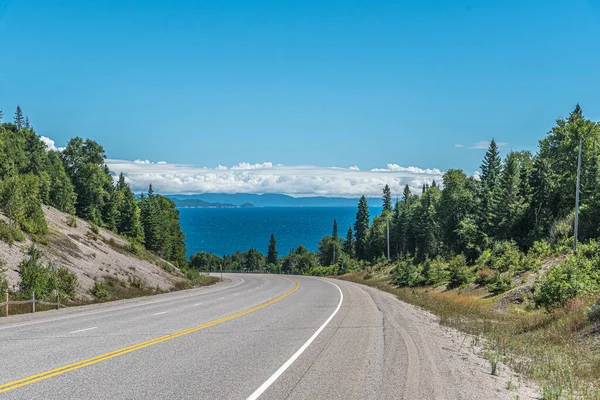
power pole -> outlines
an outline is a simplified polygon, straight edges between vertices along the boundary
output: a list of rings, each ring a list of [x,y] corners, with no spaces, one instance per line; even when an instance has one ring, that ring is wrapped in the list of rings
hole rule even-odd
[[[390,247],[389,228],[389,216],[386,216],[386,220],[387,236],[387,255],[388,263],[390,260]]]
[[[580,139],[579,144],[578,159],[577,172],[576,195],[575,207],[574,230],[574,254],[578,253],[577,252],[578,230],[578,221],[579,203],[580,181],[581,163],[582,143],[582,139]]]

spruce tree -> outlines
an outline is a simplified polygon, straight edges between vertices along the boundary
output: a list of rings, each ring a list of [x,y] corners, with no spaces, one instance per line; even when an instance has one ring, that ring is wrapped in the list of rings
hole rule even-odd
[[[17,106],[14,117],[14,123],[19,131],[24,127],[25,122],[23,113],[19,105],[17,105]]]
[[[435,178],[432,182],[431,187],[437,187],[437,182],[436,184]]]
[[[338,241],[339,236],[338,233],[338,226],[337,221],[335,218],[333,224],[333,229],[332,236],[336,242],[337,241]]]
[[[0,124],[2,123],[3,117],[3,112],[4,111],[0,110]]]
[[[403,201],[404,207],[406,210],[408,209],[410,205],[410,201],[411,191],[407,183],[403,191]]]
[[[480,222],[480,226],[487,235],[493,235],[494,227],[496,220],[496,200],[498,196],[496,192],[499,178],[501,171],[501,161],[498,148],[493,137],[484,157],[481,167],[481,185],[482,191],[481,195]]]
[[[382,198],[383,202],[383,211],[386,212],[391,212],[392,210],[392,206],[391,191],[390,186],[386,184],[383,190],[383,194]]]
[[[354,257],[354,243],[353,232],[351,227],[349,227],[347,233],[344,243],[343,251],[350,257]]]
[[[29,117],[25,117],[25,121],[24,126],[26,129],[31,129],[31,125],[30,122]]]
[[[141,202],[141,218],[144,234],[144,243],[146,248],[153,251],[159,251],[161,248],[161,229],[159,217],[159,211],[153,193],[152,185],[149,186],[148,194]]]
[[[355,237],[355,253],[358,260],[363,260],[367,257],[366,251],[367,239],[369,227],[369,211],[367,201],[364,195],[359,199],[358,208],[356,216],[356,220],[354,225]]]
[[[275,238],[273,234],[271,234],[268,248],[267,261],[268,264],[273,264],[273,265],[277,264],[278,254],[276,247],[276,242]]]

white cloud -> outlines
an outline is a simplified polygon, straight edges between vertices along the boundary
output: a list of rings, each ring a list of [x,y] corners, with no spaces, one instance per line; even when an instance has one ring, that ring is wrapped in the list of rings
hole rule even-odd
[[[357,166],[350,166],[349,168],[350,170],[354,170],[358,171],[361,169]]]
[[[152,162],[148,160],[141,160],[137,159],[133,161],[133,163],[138,164],[152,164]]]
[[[436,168],[432,169],[423,169],[416,167],[412,166],[406,167],[399,166],[398,164],[387,164],[387,168],[377,168],[370,170],[373,172],[411,172],[417,174],[427,174],[440,175],[442,174],[440,170]]]
[[[40,140],[46,145],[47,149],[48,150],[57,151],[61,152],[65,150],[65,147],[57,147],[55,146],[55,142],[51,139],[47,137],[43,136],[40,136]]]
[[[488,149],[490,144],[490,141],[479,141],[469,146],[469,149]],[[497,145],[500,150],[504,149],[508,146],[508,142],[496,142]]]
[[[116,175],[122,172],[135,192],[144,191],[151,182],[156,191],[163,193],[281,193],[296,196],[316,195],[329,196],[354,197],[362,195],[380,197],[383,186],[388,184],[394,193],[399,195],[406,184],[414,191],[420,193],[423,183],[430,183],[434,179],[440,184],[443,173],[438,169],[423,169],[415,167],[402,167],[397,164],[388,164],[386,168],[361,171],[355,166],[347,168],[311,166],[285,166],[268,162],[258,164],[240,163],[233,167],[219,166],[215,168],[204,168],[182,164],[158,163],[109,159],[105,162]]]
[[[475,180],[480,181],[481,179],[481,175],[479,171],[475,171],[472,176]]]

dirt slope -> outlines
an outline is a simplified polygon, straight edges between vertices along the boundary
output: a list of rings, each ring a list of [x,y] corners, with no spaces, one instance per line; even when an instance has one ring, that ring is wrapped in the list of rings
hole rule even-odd
[[[168,262],[144,250],[139,256],[127,251],[128,242],[121,237],[109,231],[100,228],[97,236],[90,229],[90,224],[82,219],[77,218],[77,227],[67,226],[68,215],[48,206],[43,206],[49,230],[46,236],[48,240],[48,245],[33,243],[38,247],[43,251],[45,261],[52,261],[59,267],[66,267],[77,275],[78,281],[78,295],[90,299],[90,290],[93,286],[95,280],[102,280],[107,276],[126,281],[130,279],[138,279],[145,287],[154,288],[158,285],[163,290],[171,289],[177,281],[182,280],[182,275],[176,268],[172,268],[175,273],[168,273],[159,267]],[[16,242],[11,246],[0,240],[0,258],[6,262],[7,274],[9,280],[12,285],[17,285],[19,281],[18,265],[20,261],[26,258],[25,249],[32,243],[28,237],[24,242]]]

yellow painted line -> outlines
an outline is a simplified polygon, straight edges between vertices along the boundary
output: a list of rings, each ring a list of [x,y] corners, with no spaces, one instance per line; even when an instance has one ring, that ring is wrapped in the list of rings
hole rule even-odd
[[[97,356],[40,373],[24,378],[0,385],[0,393],[6,392],[40,381],[59,375],[85,367],[147,347],[195,332],[238,318],[268,306],[286,297],[296,291],[300,285],[298,281],[294,280],[295,284],[294,288],[287,292],[277,297],[256,306],[191,328],[170,334],[129,346]]]

